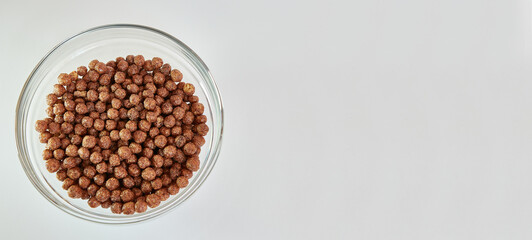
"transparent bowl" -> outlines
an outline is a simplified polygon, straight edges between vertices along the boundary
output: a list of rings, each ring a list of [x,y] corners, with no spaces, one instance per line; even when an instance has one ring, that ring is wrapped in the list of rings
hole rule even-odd
[[[223,123],[223,111],[221,98],[216,85],[205,63],[186,45],[174,37],[162,31],[148,27],[135,25],[107,25],[90,29],[73,36],[54,47],[37,65],[29,76],[21,92],[16,109],[16,140],[20,162],[30,181],[41,194],[54,205],[60,209],[74,216],[94,222],[114,224],[134,223],[153,218],[169,211],[188,199],[201,185],[208,176],[214,166],[218,156],[222,139]],[[52,87],[57,81],[57,76],[63,72],[70,72],[82,65],[86,66],[91,60],[96,59],[106,62],[120,56],[130,55],[143,54],[148,60],[156,56],[161,58],[175,68],[179,69],[183,74],[183,81],[193,83],[196,87],[196,93],[205,107],[205,114],[208,118],[207,126],[211,127],[200,155],[201,165],[199,170],[192,177],[188,186],[153,209],[149,208],[146,212],[129,215],[120,215],[111,213],[110,209],[96,208],[90,208],[85,200],[71,199],[62,188],[62,182],[56,179],[55,173],[49,173],[46,169],[42,155],[45,145],[39,142],[39,135],[34,128],[36,120],[45,118],[46,103],[45,99],[46,95],[52,92]]]

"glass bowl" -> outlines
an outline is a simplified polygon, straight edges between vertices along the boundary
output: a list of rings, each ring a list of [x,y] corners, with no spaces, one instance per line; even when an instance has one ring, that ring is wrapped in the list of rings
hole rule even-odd
[[[162,31],[148,27],[135,25],[107,25],[90,29],[70,37],[52,49],[37,65],[29,76],[21,92],[16,109],[16,140],[20,162],[30,181],[41,194],[54,205],[60,209],[74,216],[94,222],[114,224],[134,223],[153,218],[169,211],[185,201],[198,189],[208,176],[214,166],[218,156],[221,144],[223,128],[223,110],[221,98],[216,85],[205,63],[186,45],[174,37]],[[62,189],[62,182],[56,179],[55,173],[49,173],[46,169],[42,155],[45,145],[39,142],[39,135],[34,126],[36,120],[45,118],[46,103],[45,99],[46,95],[52,92],[53,86],[57,81],[57,77],[60,73],[73,71],[79,66],[86,66],[91,60],[96,59],[106,62],[120,56],[130,55],[143,54],[147,60],[157,56],[174,68],[179,69],[183,74],[183,81],[193,83],[196,87],[196,93],[205,107],[205,114],[208,118],[207,124],[210,129],[200,155],[201,166],[189,181],[189,185],[177,194],[172,196],[155,208],[150,208],[144,213],[136,213],[132,215],[120,215],[111,213],[110,209],[96,208],[90,208],[86,200],[72,199],[67,195],[67,191]]]

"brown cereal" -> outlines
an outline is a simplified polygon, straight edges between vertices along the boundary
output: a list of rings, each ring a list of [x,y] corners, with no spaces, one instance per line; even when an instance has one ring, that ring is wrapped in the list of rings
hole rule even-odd
[[[118,110],[114,108],[111,108],[107,110],[107,116],[110,120],[111,119],[115,120],[119,118],[119,110]]]
[[[181,171],[181,175],[187,179],[190,179],[192,176],[193,175],[191,171],[187,169],[182,169]]]
[[[101,186],[105,183],[105,179],[106,179],[104,175],[102,174],[98,174],[93,177],[93,179],[94,183],[100,186]]]
[[[177,136],[181,134],[182,134],[182,128],[179,126],[175,126],[171,129],[171,133],[169,133],[173,136]]]
[[[156,207],[170,196],[179,192],[179,188],[187,186],[193,172],[199,170],[200,166],[199,154],[206,141],[204,137],[209,130],[204,106],[194,94],[196,89],[192,84],[183,82],[183,73],[156,57],[148,61],[141,55],[129,55],[125,58],[119,57],[106,63],[95,60],[91,61],[87,67],[81,66],[69,74],[63,73],[58,76],[58,84],[53,85],[53,93],[46,96],[48,118],[35,122],[35,129],[39,134],[39,140],[47,145],[42,154],[48,171],[57,172],[56,177],[63,182],[63,187],[71,197],[85,199],[90,207],[110,208],[113,213],[130,214],[144,212],[150,207]]]
[[[91,165],[86,167],[83,170],[84,177],[85,176],[89,178],[93,178],[96,174],[96,170],[94,166]]]
[[[154,144],[159,148],[161,148],[165,147],[167,143],[167,139],[166,137],[162,135],[157,135],[159,136],[156,136],[154,140]]]
[[[163,169],[161,168],[155,168],[156,174],[156,176],[161,176],[163,173]]]
[[[95,208],[99,206],[100,206],[100,202],[94,197],[92,197],[88,200],[88,204],[91,208]]]
[[[95,66],[95,68],[94,68],[99,74],[103,74],[107,72],[107,66],[102,62],[98,62]]]
[[[82,188],[80,186],[76,185],[73,185],[68,188],[68,196],[72,198],[81,198],[82,194]]]
[[[132,188],[133,193],[134,191],[135,197],[136,198],[143,197],[143,195],[142,191],[138,188],[134,187],[136,188]],[[139,184],[140,186],[140,183]]]
[[[191,105],[191,110],[194,115],[202,115],[204,111],[204,105],[201,103],[196,102]]]
[[[65,156],[65,151],[62,149],[57,149],[53,151],[53,155],[55,159],[62,160]]]
[[[183,76],[183,75],[179,70],[175,69],[173,69],[173,71],[172,69],[170,73],[171,79],[175,82],[180,82],[182,80]]]
[[[119,135],[121,140],[126,141],[130,140],[132,137],[131,131],[127,130],[129,129],[123,128],[125,129],[120,130]]]
[[[115,202],[113,203],[112,203],[111,207],[111,211],[116,214],[121,214],[122,212],[122,203],[120,202]]]
[[[108,181],[105,182],[105,186],[108,190],[112,191],[116,189],[120,186],[119,180],[115,178],[112,177],[106,180]]]
[[[49,150],[54,150],[60,147],[61,145],[61,140],[57,137],[52,137],[50,138],[49,138],[47,142],[48,142],[47,146]]]
[[[141,182],[141,184],[140,188],[143,193],[150,193],[152,191],[152,187],[150,182],[145,180]]]
[[[132,80],[133,84],[137,86],[138,87],[143,85],[143,76],[138,74],[132,77]],[[135,92],[131,91],[133,93],[137,93],[139,92]],[[130,91],[129,88],[128,91]],[[140,92],[140,87],[139,90]]]
[[[180,107],[175,107],[177,108],[174,108],[173,112],[173,116],[174,116],[176,120],[181,120],[185,117],[186,111],[184,108]]]
[[[132,154],[131,149],[128,148],[130,147],[125,146],[121,146],[123,147],[118,148],[117,152],[118,156],[122,159],[128,159]]]
[[[133,135],[133,138],[136,143],[142,143],[146,140],[147,136],[146,132],[140,131],[135,131]]]
[[[133,200],[135,196],[132,190],[128,189],[121,191],[120,197],[123,202],[128,202]]]
[[[95,195],[97,191],[100,187],[94,183],[92,183],[87,187],[87,191],[90,196],[94,196]]]
[[[45,149],[43,152],[42,156],[44,160],[47,160],[53,157],[53,153],[52,150],[48,149]]]
[[[139,73],[139,71],[140,71],[138,66],[136,65],[130,65],[127,70],[127,72],[128,76],[132,76]]]
[[[94,152],[90,155],[90,159],[91,163],[96,164],[100,163],[101,161],[102,163],[103,158],[102,154],[99,152]]]
[[[120,196],[121,192],[120,190],[113,190],[112,189],[111,194],[109,199],[113,202],[117,202],[121,201],[121,200]]]
[[[104,202],[108,200],[110,196],[110,191],[104,187],[102,187],[96,192],[95,197],[99,202]]]
[[[82,174],[82,173],[79,167],[75,167],[73,168],[69,168],[67,171],[67,176],[72,179],[75,180],[79,178]]]
[[[136,55],[133,60],[135,62],[133,63],[139,66],[143,66],[145,62],[144,56],[140,55]]]
[[[131,177],[127,177],[123,179],[122,180],[122,185],[127,188],[131,188],[135,186],[135,183],[133,178]]]
[[[105,209],[109,208],[114,203],[109,200],[108,201],[101,203],[101,207]]]
[[[142,213],[146,211],[148,206],[145,200],[137,200],[135,204],[135,211],[138,213]]]
[[[94,70],[96,66],[97,63],[98,65],[99,61],[95,59],[91,61],[90,61],[88,65],[88,68],[92,70]]]
[[[93,118],[89,117],[90,116],[86,116],[82,118],[81,122],[82,126],[86,128],[90,128],[92,127],[94,122]]]
[[[76,124],[74,127],[74,133],[77,135],[85,135],[87,132],[87,128],[84,127],[80,124]]]
[[[81,66],[77,68],[77,72],[79,76],[85,76],[87,73],[87,69],[88,71],[87,67],[83,66]]]
[[[203,136],[207,135],[208,131],[209,131],[209,127],[206,124],[202,123],[195,126],[195,132],[201,136]]]
[[[127,121],[124,127],[130,132],[129,134],[130,136],[132,131],[133,132],[137,130],[137,122],[133,120],[129,120],[131,121]]]
[[[192,143],[188,142],[190,143],[186,143],[183,147],[183,151],[185,155],[192,155],[196,153],[197,149],[196,145]]]
[[[105,124],[105,128],[109,131],[110,131],[114,130],[117,126],[117,122],[113,120],[106,120]]]
[[[119,61],[118,61],[117,65],[117,69],[120,71],[124,71],[123,72],[127,70],[129,65],[127,61],[123,60]]]
[[[159,155],[154,155],[156,156],[153,156],[152,162],[154,167],[158,168],[162,167],[164,163],[164,159],[163,157]]]
[[[62,162],[62,168],[67,169],[73,168],[77,166],[81,161],[78,161],[77,158],[71,157],[66,157]]]
[[[160,178],[158,178],[154,179],[154,180],[150,182],[153,189],[156,190],[160,189],[163,186],[162,181]]]
[[[69,190],[67,189],[75,183],[75,181],[69,178],[67,178],[63,180],[63,183],[62,188],[65,190]]]
[[[141,174],[143,179],[150,181],[154,179],[155,179],[156,175],[156,173],[154,169],[150,167],[149,167],[145,169],[144,169]]]
[[[71,141],[63,134],[59,135],[62,136],[62,135],[65,136],[65,137],[61,139],[61,147],[62,149],[66,149],[67,146],[71,144]]]
[[[98,139],[97,140],[96,137],[89,135],[88,135],[84,137],[82,141],[82,146],[86,148],[92,148],[97,145]]]
[[[108,201],[101,203],[101,207],[105,209],[110,208],[113,203],[113,201],[112,203],[109,199]]]
[[[169,194],[174,195],[178,193],[179,191],[179,186],[178,188],[177,184],[172,184],[168,186],[167,190]]]
[[[152,60],[152,63],[155,69],[161,68],[163,64],[163,60],[162,59],[158,57],[154,57]]]
[[[136,109],[132,108],[127,111],[127,117],[131,120],[136,120],[138,119],[140,115],[138,111]]]
[[[163,167],[165,167],[165,169],[171,166],[172,166],[173,162],[173,159],[171,158],[165,158],[164,160]]]
[[[71,84],[74,79],[72,79],[72,78],[69,74],[63,73],[61,73],[58,77],[58,83],[61,85],[67,85]]]
[[[200,164],[199,158],[196,156],[192,156],[187,160],[186,165],[187,169],[194,172],[199,170]]]
[[[170,196],[170,195],[166,188],[162,188],[158,190],[154,193],[157,195],[158,195],[161,200],[162,201],[166,201]]]
[[[156,85],[160,85],[164,84],[165,80],[165,76],[162,73],[156,72],[153,77],[154,82]]]
[[[54,87],[54,93],[56,96],[60,96],[64,94],[65,92],[66,94],[66,90],[64,86],[60,84],[55,84]]]
[[[168,158],[174,158],[172,157],[176,156],[177,152],[177,148],[175,146],[171,145],[167,146],[163,149],[163,155]]]
[[[57,160],[52,158],[46,161],[46,168],[50,173],[54,173],[54,172],[58,171],[61,166],[61,163]]]
[[[171,66],[167,63],[163,64],[160,70],[162,74],[163,73],[165,76],[169,76],[171,70]]]
[[[192,142],[199,148],[202,147],[205,143],[206,142],[204,137],[202,136],[196,135],[192,138]]]
[[[189,96],[194,94],[195,90],[195,89],[194,85],[193,85],[189,83],[185,83],[183,86],[183,91],[186,95],[190,95]]]
[[[98,81],[98,78],[100,78],[100,73],[99,75],[98,71],[92,69],[88,71],[86,76],[88,81],[94,82]]]
[[[122,207],[122,213],[126,215],[130,215],[134,213],[135,213],[135,203],[133,202],[126,202],[128,203],[124,203]]]
[[[144,169],[150,166],[151,162],[150,161],[147,157],[140,157],[138,160],[138,166],[142,169]]]
[[[78,179],[78,183],[80,187],[84,189],[88,188],[88,186],[89,186],[91,182],[90,178],[89,178],[85,176],[82,176]]]
[[[83,200],[87,200],[91,197],[90,196],[86,190],[82,189],[81,195],[81,199]]]
[[[118,166],[114,168],[114,176],[119,179],[121,179],[125,178],[128,174],[127,170],[122,166]]]
[[[174,141],[175,141],[175,145],[179,148],[183,147],[185,144],[187,140],[186,139],[183,135],[180,135],[176,137]]]
[[[38,120],[35,125],[35,129],[40,133],[46,132],[46,131],[48,127],[48,122],[44,120]]]
[[[182,120],[183,124],[189,125],[193,123],[194,119],[194,114],[192,112],[188,111],[187,111],[184,116]]]
[[[129,146],[129,147],[132,152],[132,153],[137,154],[141,153],[142,151],[142,147],[139,143],[133,142],[131,142]],[[134,154],[133,156],[135,156]]]
[[[102,162],[96,165],[96,171],[101,174],[107,173],[108,169],[108,164],[106,162]]]
[[[187,186],[189,182],[188,183],[188,178],[185,177],[185,176],[181,176],[177,178],[176,183],[179,188],[183,188]]]
[[[155,194],[150,194],[146,196],[146,201],[147,205],[151,208],[155,208],[155,207],[159,206],[160,202],[161,201],[159,196]]]

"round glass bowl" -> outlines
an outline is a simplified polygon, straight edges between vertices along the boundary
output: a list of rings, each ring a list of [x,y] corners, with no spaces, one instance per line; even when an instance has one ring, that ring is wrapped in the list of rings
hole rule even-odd
[[[223,111],[221,98],[216,85],[206,65],[192,50],[179,40],[164,32],[149,27],[134,25],[106,25],[85,31],[67,39],[52,49],[37,65],[27,80],[20,95],[17,107],[16,120],[16,140],[20,161],[30,181],[43,196],[60,209],[79,218],[101,223],[120,224],[138,222],[153,218],[167,212],[182,203],[194,193],[206,179],[214,166],[218,156],[221,143],[223,127]],[[183,81],[196,85],[196,93],[205,107],[205,114],[208,118],[207,124],[210,129],[200,155],[201,166],[189,181],[189,185],[177,194],[172,196],[155,208],[150,208],[144,213],[136,213],[132,215],[120,215],[111,213],[110,209],[96,208],[89,208],[86,200],[72,199],[67,195],[67,191],[62,189],[62,182],[56,179],[55,173],[48,173],[41,155],[46,145],[39,142],[39,135],[34,126],[36,120],[45,119],[46,100],[45,96],[53,91],[53,85],[57,83],[57,76],[61,73],[74,71],[79,66],[87,66],[90,61],[94,59],[106,62],[120,56],[143,54],[147,60],[157,56],[183,73]]]

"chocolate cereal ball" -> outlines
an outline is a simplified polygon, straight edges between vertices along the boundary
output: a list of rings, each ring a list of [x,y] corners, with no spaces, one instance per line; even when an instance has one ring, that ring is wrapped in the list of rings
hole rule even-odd
[[[151,195],[146,196],[146,202],[150,208],[154,208],[158,206],[159,205],[161,200],[160,199],[158,195],[154,194],[149,194]]]
[[[113,177],[110,178],[106,180],[108,181],[105,182],[105,186],[108,190],[112,191],[116,189],[120,186],[119,180]]]
[[[105,62],[94,59],[86,66],[80,66],[74,71],[59,74],[52,92],[45,97],[47,118],[35,121],[35,129],[39,134],[39,141],[45,144],[42,155],[47,171],[54,173],[70,197],[85,200],[91,208],[101,207],[110,209],[114,214],[128,214],[141,213],[155,207],[188,185],[193,173],[201,167],[199,156],[209,130],[204,106],[199,97],[195,95],[195,86],[184,81],[183,73],[158,57],[147,59],[141,55],[130,55]]]
[[[121,192],[120,197],[123,202],[128,202],[133,200],[135,196],[132,190],[128,189],[126,189]]]
[[[77,185],[73,185],[68,188],[68,196],[75,199],[77,198],[81,198],[82,196],[82,188]]]
[[[156,173],[154,169],[150,167],[149,167],[145,169],[144,169],[141,174],[143,179],[150,181],[154,179],[155,179],[156,175]]]
[[[188,178],[184,176],[182,176],[177,178],[176,183],[179,188],[183,188],[187,186],[189,182],[188,183]]]
[[[186,165],[187,169],[194,172],[199,170],[200,165],[200,161],[198,157],[196,156],[192,156],[187,160]]]
[[[196,145],[192,143],[188,143],[184,145],[183,150],[184,154],[187,155],[192,155],[196,153],[197,149]]]
[[[115,202],[111,204],[111,211],[116,214],[118,214],[122,213],[122,203],[120,202]]]
[[[108,200],[110,196],[110,191],[104,187],[101,187],[96,193],[95,198],[100,202],[104,202]]]
[[[135,211],[138,213],[142,213],[146,211],[148,206],[146,202],[147,201],[141,200],[137,200],[137,202],[135,204]]]
[[[130,215],[134,213],[135,213],[135,203],[133,202],[128,202],[124,204],[123,203],[122,209],[122,213],[126,215]]]

